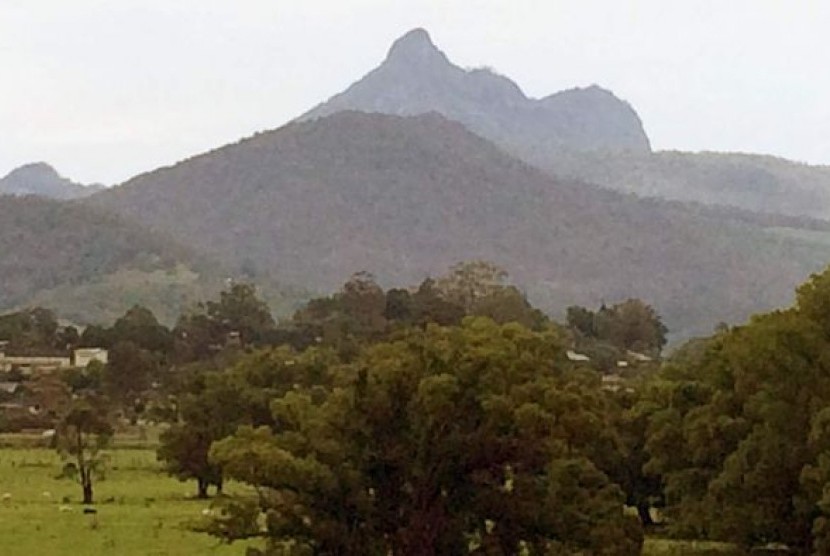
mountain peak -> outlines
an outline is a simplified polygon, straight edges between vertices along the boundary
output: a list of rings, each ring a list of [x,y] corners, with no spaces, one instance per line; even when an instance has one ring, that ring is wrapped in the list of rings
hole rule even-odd
[[[411,30],[396,40],[391,47],[387,56],[387,63],[392,62],[400,62],[411,64],[419,65],[433,61],[441,61],[449,64],[447,57],[435,46],[428,32],[422,28],[416,28]]]
[[[0,179],[0,195],[37,195],[50,198],[65,199],[84,197],[97,191],[102,187],[97,185],[87,187],[76,183],[62,176],[50,165],[44,162],[35,162],[23,165],[13,170],[7,175]]]
[[[23,165],[11,171],[6,177],[15,177],[19,178],[23,177],[41,179],[60,179],[60,175],[58,173],[52,166],[45,162],[36,162]]]
[[[397,39],[392,45],[384,62],[346,90],[306,113],[300,119],[318,118],[343,110],[353,110],[401,115],[415,115],[433,111],[461,123],[475,133],[493,141],[508,151],[535,165],[559,164],[562,159],[576,152],[650,152],[650,145],[639,117],[630,105],[599,87],[571,90],[540,99],[528,98],[514,81],[489,70],[466,70],[454,64],[433,42],[428,32],[416,27]]]

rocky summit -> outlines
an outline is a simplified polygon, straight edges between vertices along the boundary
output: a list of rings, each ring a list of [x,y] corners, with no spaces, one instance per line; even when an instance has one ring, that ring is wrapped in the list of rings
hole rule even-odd
[[[527,160],[557,158],[580,152],[650,152],[650,145],[639,117],[629,104],[619,99],[612,93],[595,85],[556,93],[540,99],[528,98],[513,81],[488,69],[463,69],[453,64],[443,52],[436,47],[428,33],[422,29],[414,29],[395,41],[383,63],[349,88],[303,115],[300,119],[312,119],[345,110],[355,110],[400,115],[416,115],[435,111],[450,119],[461,122],[472,131],[491,140],[506,150]]]

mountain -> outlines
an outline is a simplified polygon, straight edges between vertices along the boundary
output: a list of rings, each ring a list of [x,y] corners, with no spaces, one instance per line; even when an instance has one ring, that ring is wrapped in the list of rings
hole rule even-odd
[[[596,86],[560,92],[541,99],[528,99],[514,81],[485,69],[466,70],[454,65],[433,43],[426,31],[417,28],[397,40],[381,65],[342,92],[302,116],[303,121],[347,110],[403,115],[423,114],[434,111],[463,124],[474,132],[492,141],[508,152],[554,175],[595,183],[617,190],[670,199],[728,205],[750,210],[830,219],[830,167],[809,166],[766,156],[738,154],[652,152],[640,119],[632,107],[609,92]]]
[[[609,92],[596,86],[560,92],[541,99],[529,99],[514,82],[487,69],[465,70],[452,64],[444,53],[435,46],[425,29],[414,29],[396,41],[382,64],[346,90],[301,116],[301,120],[313,119],[345,110],[352,110],[400,115],[416,115],[434,111],[462,123],[474,132],[495,142],[510,152],[523,157],[557,157],[573,151],[650,153],[649,142],[639,118],[632,108]]]
[[[435,114],[405,117],[342,111],[331,116],[284,126],[138,177],[83,201],[163,232],[230,265],[247,268],[319,291],[331,291],[355,271],[370,270],[386,285],[410,284],[439,273],[460,260],[488,259],[508,269],[534,302],[559,315],[570,304],[596,305],[635,296],[654,303],[678,338],[708,331],[719,321],[738,322],[753,313],[788,303],[794,286],[830,261],[830,234],[819,222],[812,230],[794,229],[786,219],[764,223],[746,215],[736,219],[700,206],[641,199],[582,183],[561,181],[509,155],[459,124]]]
[[[77,323],[110,323],[136,303],[150,307],[164,322],[172,323],[184,307],[213,296],[224,287],[226,274],[222,267],[160,235],[91,207],[32,196],[0,196],[0,312],[24,306],[43,306],[55,310],[59,316]],[[291,302],[290,296],[266,284],[270,298],[277,308]]]
[[[86,186],[75,183],[70,180],[59,175],[57,171],[46,163],[40,162],[22,166],[12,171],[0,180],[0,195],[6,194],[11,195],[36,195],[49,198],[60,199],[71,199],[85,197],[103,189],[101,185],[92,185]]]

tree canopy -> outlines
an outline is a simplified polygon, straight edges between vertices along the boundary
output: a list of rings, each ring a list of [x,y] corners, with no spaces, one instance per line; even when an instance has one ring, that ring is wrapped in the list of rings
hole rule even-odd
[[[637,519],[623,515],[623,493],[601,469],[613,455],[617,442],[609,426],[609,407],[594,375],[583,375],[569,369],[563,361],[562,337],[553,329],[535,333],[517,324],[499,325],[487,318],[469,318],[459,327],[428,326],[424,329],[409,329],[396,339],[366,347],[354,361],[331,368],[325,381],[310,386],[299,384],[272,399],[270,407],[274,422],[271,426],[243,427],[236,434],[214,444],[210,458],[231,477],[258,487],[260,511],[266,515],[268,547],[274,553],[287,542],[294,542],[317,554],[449,554],[454,553],[515,554],[525,549],[532,554],[591,552],[638,554],[642,539]],[[229,538],[250,536],[254,525],[237,522],[218,532]]]

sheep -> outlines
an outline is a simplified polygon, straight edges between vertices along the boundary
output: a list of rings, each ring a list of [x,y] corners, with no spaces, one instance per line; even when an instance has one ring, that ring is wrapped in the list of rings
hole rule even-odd
[[[65,505],[61,505],[59,508],[59,511],[64,513],[68,512],[72,512],[74,510],[69,506]]]
[[[10,501],[12,497],[12,494],[8,492],[4,492],[2,496],[2,500],[6,502]]]

